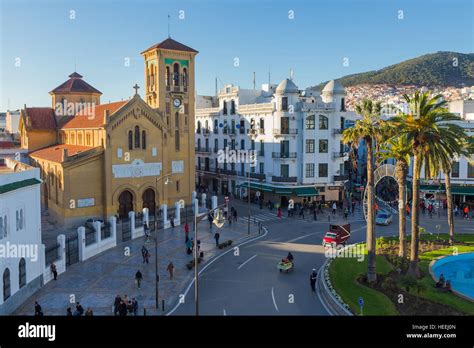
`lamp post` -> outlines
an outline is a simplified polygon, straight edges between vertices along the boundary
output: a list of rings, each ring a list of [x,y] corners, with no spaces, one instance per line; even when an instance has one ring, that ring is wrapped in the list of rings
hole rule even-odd
[[[251,216],[250,195],[250,180],[251,176],[250,175],[252,163],[253,164],[257,161],[254,149],[251,149],[252,153],[250,156],[251,159],[249,164],[248,179],[248,188],[247,192],[248,198],[248,235],[250,235],[250,225]],[[251,145],[257,135],[254,129],[253,130],[253,125],[250,126],[252,127],[249,132],[249,137],[251,140]]]
[[[155,205],[154,212],[154,225],[155,239],[154,237],[155,245],[155,299],[155,304],[157,310],[159,307],[159,283],[158,260],[158,239],[157,216],[156,212],[157,208]],[[165,178],[166,179],[164,184],[166,185],[170,182],[169,177],[173,174],[168,174],[161,177],[156,178],[155,185],[156,183],[156,192],[158,192],[158,182],[163,179]],[[164,220],[164,215],[163,217],[163,222]]]
[[[194,268],[195,288],[195,315],[198,316],[199,314],[199,295],[198,272],[198,250],[197,245],[198,229],[197,227],[199,222],[203,220],[207,215],[215,211],[218,211],[217,215],[212,222],[219,228],[223,226],[225,222],[225,218],[223,216],[221,208],[227,207],[227,203],[220,205],[213,209],[205,213],[199,215],[197,210],[198,204],[196,204],[197,198],[193,203],[195,208],[194,217],[194,237],[195,241],[194,252],[194,264],[195,270]]]

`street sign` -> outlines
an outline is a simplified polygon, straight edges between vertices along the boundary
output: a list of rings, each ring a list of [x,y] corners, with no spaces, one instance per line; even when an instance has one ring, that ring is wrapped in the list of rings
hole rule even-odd
[[[362,297],[359,297],[358,299],[358,303],[360,307],[363,307],[364,305],[364,301]]]
[[[261,194],[260,191],[256,191],[256,197],[260,197]]]

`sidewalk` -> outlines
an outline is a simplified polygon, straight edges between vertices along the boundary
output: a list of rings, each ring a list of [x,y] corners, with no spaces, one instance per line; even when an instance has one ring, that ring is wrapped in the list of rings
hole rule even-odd
[[[139,306],[139,315],[143,315],[143,308],[146,307],[147,315],[162,315],[161,300],[165,300],[165,312],[175,305],[179,295],[186,287],[194,276],[194,270],[188,270],[185,264],[193,259],[193,255],[186,255],[185,246],[184,224],[173,229],[160,230],[158,240],[158,264],[160,278],[159,289],[160,310],[155,310],[155,243],[151,240],[145,244],[151,255],[149,265],[143,264],[141,250],[145,238],[139,238],[119,245],[87,260],[73,265],[55,281],[49,282],[16,310],[13,315],[34,315],[34,302],[37,301],[42,307],[44,315],[65,315],[67,307],[71,307],[73,313],[76,305],[70,300],[73,295],[86,310],[89,306],[96,315],[113,315],[112,310],[114,300],[117,293],[122,297],[126,294],[129,299],[136,298]],[[204,260],[198,265],[201,269],[210,259],[220,253],[227,251],[232,246],[221,249],[216,248],[214,237],[217,227],[213,226],[212,232],[209,231],[209,224],[207,219],[198,224],[198,237],[201,241],[201,249],[204,253]],[[232,240],[234,245],[242,241],[258,235],[257,226],[252,225],[250,237],[247,233],[247,224],[235,223],[230,228],[227,224],[219,230],[221,243],[227,240]],[[134,278],[138,269],[143,273],[143,279],[141,290],[137,289]],[[174,276],[171,281],[166,268],[170,261],[175,265]],[[190,239],[195,235],[190,223]],[[130,256],[126,256],[126,247],[130,248]]]

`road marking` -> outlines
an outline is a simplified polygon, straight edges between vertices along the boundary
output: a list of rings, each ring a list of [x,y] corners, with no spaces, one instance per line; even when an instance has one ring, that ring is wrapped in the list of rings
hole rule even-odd
[[[226,311],[227,310],[223,309],[223,315],[226,316],[227,314],[226,315]]]
[[[219,259],[229,253],[234,251],[233,247],[227,251],[223,253],[218,255],[212,259],[199,271],[198,276],[203,272],[212,264]],[[263,226],[264,232],[262,235],[258,236],[243,242],[235,246],[241,246],[247,244],[264,237],[268,234],[268,230],[265,226],[264,228]],[[182,304],[179,300],[176,305],[170,311],[166,313],[166,316],[169,316],[175,312],[177,308]],[[184,298],[186,297],[189,291],[194,283],[195,279],[193,278],[186,289],[184,293]]]
[[[257,254],[256,254],[250,258],[243,263],[237,268],[240,269],[243,267],[243,266],[256,257],[257,257]]]
[[[317,231],[319,232],[315,232],[305,235],[299,237],[286,241],[287,243],[292,242],[299,241],[297,240],[303,239],[309,236],[317,234],[323,233],[323,231]]]
[[[272,286],[271,293],[273,301],[273,303],[277,312],[279,311],[275,300],[274,292],[274,288]]]

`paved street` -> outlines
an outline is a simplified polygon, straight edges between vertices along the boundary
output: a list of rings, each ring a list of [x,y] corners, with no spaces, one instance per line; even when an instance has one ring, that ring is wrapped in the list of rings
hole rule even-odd
[[[324,250],[320,244],[329,224],[327,216],[331,216],[331,223],[346,223],[339,210],[336,218],[327,212],[318,215],[318,221],[314,221],[311,214],[306,215],[304,220],[297,217],[291,218],[284,216],[281,220],[276,217],[276,210],[261,209],[256,205],[252,205],[252,221],[262,222],[268,229],[268,234],[261,239],[242,245],[239,249],[239,255],[229,252],[207,266],[200,275],[199,292],[200,314],[207,315],[328,315],[316,294],[311,292],[309,281],[311,269],[321,267],[325,259]],[[354,215],[349,217],[352,232],[350,241],[353,243],[365,241],[366,224],[359,206]],[[178,305],[168,314],[177,315],[191,315],[195,313],[194,285],[188,288],[184,302]],[[441,225],[440,232],[446,232],[447,228],[446,217],[436,218],[423,215],[420,224],[430,232],[437,232],[436,225]],[[288,254],[290,250],[295,258],[295,269],[288,274],[279,272],[276,267],[277,263]],[[398,216],[394,215],[394,222],[388,226],[376,226],[376,236],[389,236],[398,234]],[[473,222],[457,218],[455,222],[457,233],[474,233]],[[239,211],[244,211],[247,215],[247,205],[243,202],[234,200],[233,204],[240,207]],[[245,224],[249,219],[241,214],[240,218]]]
[[[139,314],[143,315],[143,308],[147,307],[147,315],[164,314],[161,310],[161,300],[165,300],[165,311],[177,302],[178,296],[194,276],[194,272],[187,269],[186,265],[194,256],[185,254],[184,227],[180,226],[173,229],[159,230],[158,247],[160,284],[159,288],[160,310],[155,310],[155,255],[154,242],[150,240],[145,244],[151,255],[149,265],[144,265],[141,253],[141,248],[144,244],[144,238],[139,238],[132,241],[126,242],[82,262],[77,263],[68,268],[66,272],[60,275],[57,281],[51,281],[38,291],[13,314],[18,315],[32,315],[34,310],[34,302],[38,301],[41,305],[45,315],[66,315],[66,307],[75,307],[70,302],[71,295],[75,296],[75,301],[80,301],[84,308],[91,307],[95,314],[104,315],[112,315],[112,307],[114,299],[118,293],[122,296],[126,294],[130,299],[134,297],[139,301]],[[213,232],[209,232],[209,224],[206,219],[199,224],[198,237],[201,241],[201,249],[204,253],[204,262],[200,264],[200,268],[216,255],[231,249],[228,247],[221,250],[215,247],[214,233],[217,227],[213,227]],[[238,224],[230,227],[226,224],[224,228],[220,229],[220,242],[233,239],[233,244],[257,236],[256,226],[252,226],[250,237],[244,225]],[[143,274],[143,282],[140,290],[135,286],[134,278],[138,268]],[[171,260],[175,264],[174,277],[171,281],[166,267]],[[125,255],[125,247],[130,247],[130,256]],[[190,225],[190,237],[193,237],[192,227]]]

